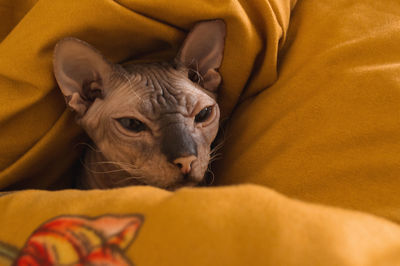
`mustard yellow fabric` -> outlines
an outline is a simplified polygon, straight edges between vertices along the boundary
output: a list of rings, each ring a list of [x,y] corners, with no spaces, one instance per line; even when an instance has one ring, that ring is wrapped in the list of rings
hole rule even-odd
[[[32,232],[48,219],[65,214],[95,217],[106,214],[132,214],[139,213],[144,216],[144,221],[136,238],[125,253],[134,265],[294,265],[400,265],[400,230],[398,226],[378,218],[358,213],[309,204],[287,198],[266,188],[252,185],[242,185],[221,188],[193,189],[183,189],[174,193],[150,187],[135,187],[102,191],[85,191],[67,190],[59,192],[27,191],[4,196],[0,200],[2,214],[8,219],[0,219],[0,240],[9,244],[21,248]],[[8,261],[3,259],[5,266]]]
[[[144,0],[85,0],[73,1],[51,0],[0,0],[0,189],[31,188],[49,188],[69,180],[68,170],[76,161],[80,150],[75,146],[82,136],[55,85],[51,64],[53,47],[58,40],[67,36],[75,36],[92,44],[114,62],[147,58],[169,59],[175,54],[188,29],[196,21],[223,17],[227,25],[226,47],[221,71],[224,83],[219,96],[224,118],[232,115],[223,137],[225,142],[221,160],[214,165],[216,183],[227,187],[185,189],[173,192],[147,187],[138,187],[101,191],[64,190],[55,192],[32,190],[3,195],[0,199],[0,242],[20,249],[37,228],[50,219],[64,215],[95,217],[110,214],[141,214],[145,219],[136,238],[124,252],[135,265],[400,265],[400,194],[400,84],[400,3],[396,0],[302,0],[298,1],[280,0],[193,0],[154,1]],[[0,264],[11,265],[10,261],[0,254]]]
[[[244,96],[245,100],[233,114],[231,126],[227,131],[224,155],[216,173],[218,184],[227,184],[249,182],[267,186],[287,195],[304,200],[369,212],[400,223],[400,195],[398,189],[400,185],[400,81],[400,1],[375,1],[342,0],[336,1],[304,0],[297,4],[292,16],[285,46],[280,53],[278,69],[279,77],[273,85],[253,97],[246,91]]]

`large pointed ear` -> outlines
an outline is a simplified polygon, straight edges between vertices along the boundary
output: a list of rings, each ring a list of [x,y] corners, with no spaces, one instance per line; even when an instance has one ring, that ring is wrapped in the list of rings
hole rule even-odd
[[[220,19],[216,20],[206,21],[196,23],[184,41],[182,46],[175,60],[179,63],[189,68],[189,77],[195,73],[199,74],[201,85],[206,89],[212,92],[216,92],[217,89],[221,82],[221,77],[217,70],[221,65],[223,56],[226,28],[224,21]]]
[[[55,77],[61,91],[64,95],[68,106],[78,113],[79,116],[83,116],[96,98],[102,98],[104,95],[104,84],[109,79],[112,72],[112,65],[94,48],[85,42],[75,38],[67,38],[58,42],[54,51],[53,65]]]

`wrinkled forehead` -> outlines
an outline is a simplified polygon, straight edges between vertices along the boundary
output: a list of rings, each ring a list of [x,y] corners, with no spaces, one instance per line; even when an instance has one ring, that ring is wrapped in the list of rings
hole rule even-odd
[[[165,115],[171,115],[175,113],[181,114],[185,116],[190,116],[194,111],[197,105],[201,102],[208,102],[212,103],[213,99],[200,89],[188,79],[185,71],[175,69],[172,65],[164,64],[149,64],[147,65],[131,65],[126,68],[128,72],[122,77],[123,81],[118,90],[119,97],[122,97],[124,101],[123,105],[127,108],[132,107],[142,114],[146,115],[147,118],[156,120]]]

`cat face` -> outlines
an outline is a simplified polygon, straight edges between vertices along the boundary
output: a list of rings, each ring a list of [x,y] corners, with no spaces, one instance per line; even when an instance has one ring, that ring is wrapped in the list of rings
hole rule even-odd
[[[219,20],[197,23],[189,34],[174,61],[170,63],[166,62],[143,64],[133,64],[122,66],[109,63],[102,55],[88,44],[73,38],[63,39],[56,47],[54,65],[56,79],[69,107],[77,113],[77,121],[86,131],[106,160],[123,169],[125,174],[121,176],[122,182],[111,182],[111,180],[102,180],[103,187],[109,187],[134,184],[143,184],[173,189],[185,185],[194,185],[202,181],[208,166],[210,155],[210,146],[217,133],[219,125],[219,108],[216,102],[216,90],[222,79],[216,70],[221,65],[225,30],[225,24]]]
[[[218,131],[219,119],[219,109],[216,101],[199,86],[188,78],[188,68],[176,68],[169,64],[149,64],[147,65],[133,65],[127,70],[119,69],[107,86],[111,86],[110,92],[105,95],[103,99],[97,98],[79,122],[109,162],[115,162],[133,177],[135,182],[162,187],[174,187],[182,185],[194,185],[201,181],[208,166],[210,146]]]

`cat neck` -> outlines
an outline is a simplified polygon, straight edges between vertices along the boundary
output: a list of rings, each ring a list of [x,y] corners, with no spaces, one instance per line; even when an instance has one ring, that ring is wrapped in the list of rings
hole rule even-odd
[[[131,179],[129,179],[130,174],[120,167],[117,163],[107,160],[101,151],[96,148],[92,149],[88,149],[85,154],[84,161],[84,165],[83,172],[80,178],[77,182],[78,188],[85,189],[103,189],[110,188],[121,187],[129,185],[138,185],[133,183]],[[125,180],[129,180],[129,183],[123,181]]]

